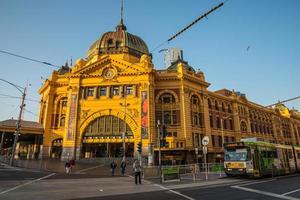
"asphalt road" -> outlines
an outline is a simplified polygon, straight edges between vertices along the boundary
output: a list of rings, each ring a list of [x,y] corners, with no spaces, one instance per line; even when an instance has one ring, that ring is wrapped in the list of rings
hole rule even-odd
[[[274,200],[279,199],[300,200],[300,175],[261,179],[257,180],[224,178],[215,180],[207,181],[202,180],[194,182],[186,180],[180,183],[159,184],[144,180],[142,185],[135,185],[132,177],[128,176],[123,177],[119,176],[111,177],[108,169],[102,166],[95,166],[80,170],[79,172],[69,175],[15,168],[0,165],[0,199],[10,200],[35,199],[41,199],[45,200],[56,199],[67,199],[80,200],[84,199],[91,200],[98,199],[102,200],[107,199],[117,200],[126,199],[161,200],[165,199],[180,200],[192,200],[196,199],[207,200],[223,199],[238,200]]]

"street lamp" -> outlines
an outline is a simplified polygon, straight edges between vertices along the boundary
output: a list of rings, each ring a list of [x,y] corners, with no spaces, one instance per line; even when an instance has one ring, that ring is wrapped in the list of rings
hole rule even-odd
[[[25,105],[25,99],[26,95],[27,87],[24,88],[8,81],[3,79],[0,79],[0,80],[9,84],[15,87],[22,95],[22,99],[20,107],[20,110],[17,123],[16,126],[15,134],[13,144],[12,151],[9,163],[12,167],[15,154],[16,146],[20,132],[21,124],[22,115]],[[22,88],[23,90],[23,91],[21,90]]]
[[[224,133],[223,124],[223,120],[225,120],[232,117],[230,114],[229,116],[223,117],[221,119],[221,127],[222,141],[222,150],[224,147]]]

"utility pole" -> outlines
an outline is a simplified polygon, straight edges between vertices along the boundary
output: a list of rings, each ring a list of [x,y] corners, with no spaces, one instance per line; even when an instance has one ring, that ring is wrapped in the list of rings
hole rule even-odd
[[[21,102],[19,115],[17,123],[16,128],[14,139],[12,150],[12,153],[10,159],[10,163],[11,167],[13,165],[14,157],[15,157],[16,145],[19,137],[21,125],[22,116],[25,105],[25,100],[27,87],[25,87],[23,92],[22,93],[22,100]]]
[[[160,176],[162,176],[161,169],[161,140],[160,127],[161,123],[160,125],[160,120],[157,120],[158,136],[158,151],[159,149],[158,154],[158,161],[159,169],[160,181],[162,181],[162,177]]]

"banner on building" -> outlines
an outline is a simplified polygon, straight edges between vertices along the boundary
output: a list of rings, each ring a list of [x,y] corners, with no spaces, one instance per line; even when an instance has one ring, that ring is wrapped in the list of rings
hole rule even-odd
[[[77,95],[75,94],[73,94],[71,95],[70,104],[69,116],[68,123],[68,129],[67,140],[73,140],[74,138],[74,131],[76,119],[75,120],[76,114],[76,109]]]
[[[142,91],[141,94],[142,99],[141,104],[141,129],[142,139],[147,139],[148,137],[148,104],[147,91]]]

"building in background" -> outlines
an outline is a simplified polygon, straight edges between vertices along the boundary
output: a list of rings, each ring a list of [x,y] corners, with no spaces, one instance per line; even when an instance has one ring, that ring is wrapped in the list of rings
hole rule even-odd
[[[194,70],[182,57],[178,57],[163,70],[155,69],[146,43],[139,37],[128,32],[121,20],[115,31],[106,32],[96,41],[89,48],[86,59],[78,59],[75,65],[70,67],[66,66],[60,70],[54,71],[39,90],[41,98],[39,121],[44,126],[43,157],[61,158],[63,160],[73,157],[77,159],[86,158],[86,159],[95,158],[122,157],[124,140],[126,157],[134,157],[138,155],[137,147],[139,142],[142,142],[142,156],[151,164],[157,163],[158,147],[158,133],[163,131],[162,162],[170,164],[178,164],[195,162],[195,148],[201,149],[201,141],[204,136],[209,136],[210,140],[208,147],[208,161],[213,162],[223,159],[223,152],[222,143],[238,141],[242,138],[254,137],[265,141],[286,144],[300,145],[300,113],[294,110],[288,110],[282,105],[276,108],[266,108],[248,100],[244,94],[225,89],[213,92],[208,90],[210,84],[206,80],[203,72]],[[201,162],[202,156],[201,150],[197,159]],[[157,126],[158,119],[161,125]]]
[[[20,126],[21,126],[19,138],[17,142],[15,154],[15,159],[37,159],[39,156],[41,150],[43,138],[43,129],[42,125],[36,122],[30,121],[23,121],[22,119]],[[16,129],[17,120],[11,119],[5,120],[0,122],[0,154],[3,159],[8,159],[11,154],[14,140],[14,136]]]

